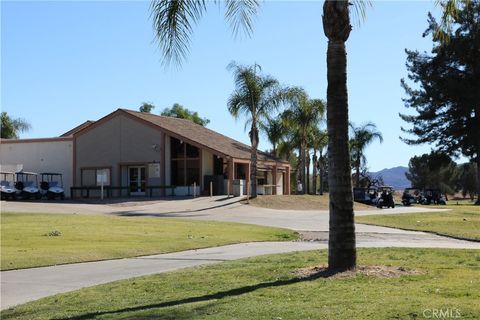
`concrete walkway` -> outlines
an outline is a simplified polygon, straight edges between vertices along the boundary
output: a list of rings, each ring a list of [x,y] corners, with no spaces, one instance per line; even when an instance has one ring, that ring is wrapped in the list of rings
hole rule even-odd
[[[260,255],[269,254],[321,249],[327,249],[327,241],[302,242],[261,242],[238,244],[166,254],[155,255],[133,258],[35,268],[1,272],[1,309],[3,309],[52,295],[75,290],[86,287],[123,279],[171,271],[183,268],[216,263]],[[416,236],[402,235],[401,241],[395,240],[389,235],[383,234],[363,234],[359,233],[357,241],[357,247],[414,247],[480,249],[480,243],[449,239],[432,235],[420,233]]]
[[[267,254],[327,248],[329,214],[327,210],[304,211],[264,209],[241,204],[238,198],[210,197],[183,200],[123,201],[113,201],[105,203],[41,202],[1,201],[1,212],[43,212],[73,214],[104,214],[128,217],[164,217],[201,220],[228,221],[286,228],[304,232],[311,231],[312,238],[316,240],[311,242],[266,242],[241,244],[135,258],[66,265],[0,272],[1,282],[1,309],[56,294],[117,280],[151,274],[171,271],[183,268]],[[457,240],[421,232],[408,231],[390,228],[356,224],[357,240],[357,247],[411,247],[480,249],[480,243]],[[376,209],[357,211],[355,215],[390,214],[436,211],[445,211],[441,208],[429,209],[414,207],[398,207],[394,209],[380,210]]]

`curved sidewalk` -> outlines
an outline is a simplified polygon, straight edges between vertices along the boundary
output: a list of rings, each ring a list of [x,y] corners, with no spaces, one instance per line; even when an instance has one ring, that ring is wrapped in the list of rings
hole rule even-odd
[[[1,280],[1,309],[3,309],[52,295],[66,292],[123,279],[171,271],[183,268],[216,263],[267,254],[283,253],[327,248],[327,240],[317,242],[259,242],[238,244],[172,253],[122,259],[44,267],[0,272]],[[414,247],[480,249],[480,243],[452,239],[421,233],[400,239],[393,239],[389,236],[379,240],[379,235],[358,234],[357,247]]]

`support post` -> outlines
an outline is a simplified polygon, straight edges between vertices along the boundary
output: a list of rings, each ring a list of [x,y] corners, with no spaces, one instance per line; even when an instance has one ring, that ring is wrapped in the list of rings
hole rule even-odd
[[[284,194],[289,195],[290,195],[291,186],[290,185],[290,176],[291,178],[290,170],[290,166],[287,166],[286,169],[286,173],[285,177],[286,181],[285,186],[286,184],[286,189],[284,193]]]
[[[235,177],[234,176],[235,172],[234,167],[234,163],[233,158],[229,158],[228,161],[228,174],[229,188],[228,192],[229,194],[233,194],[233,181]]]
[[[210,181],[210,197],[214,196],[213,195],[213,181]]]
[[[273,184],[272,191],[272,195],[277,195],[277,165],[275,164],[273,168],[272,175],[272,186]]]

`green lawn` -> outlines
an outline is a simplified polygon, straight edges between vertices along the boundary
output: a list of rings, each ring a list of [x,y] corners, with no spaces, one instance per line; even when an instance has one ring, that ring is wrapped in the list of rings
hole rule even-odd
[[[416,213],[408,214],[379,215],[363,216],[356,217],[356,222],[413,230],[432,232],[444,235],[471,239],[480,240],[480,206],[471,206],[463,205],[461,206],[451,205],[440,207],[451,209],[451,211],[443,212]]]
[[[232,223],[184,220],[164,218],[151,218],[55,214],[35,214],[5,213],[1,212],[1,269],[3,270],[79,262],[119,258],[178,251],[252,241],[268,241],[291,240],[296,238],[296,234],[292,231],[283,229]]]
[[[2,319],[201,319],[347,319],[364,320],[381,319],[425,319],[424,315],[431,316],[433,309],[459,313],[462,319],[480,319],[480,251],[472,250],[387,248],[383,249],[359,249],[359,261],[360,265],[378,265],[399,266],[417,270],[421,274],[390,278],[381,278],[363,275],[347,278],[329,278],[297,279],[294,272],[297,268],[326,264],[326,250],[288,254],[265,256],[188,269],[180,271],[119,281],[46,298],[5,311],[0,314]]]

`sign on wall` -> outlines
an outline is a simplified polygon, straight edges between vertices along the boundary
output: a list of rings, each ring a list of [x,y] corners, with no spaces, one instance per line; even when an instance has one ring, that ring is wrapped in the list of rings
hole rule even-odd
[[[148,164],[148,174],[149,178],[160,178],[160,163],[150,163],[152,164]]]
[[[109,169],[97,169],[96,172],[96,179],[97,185],[109,185]]]

